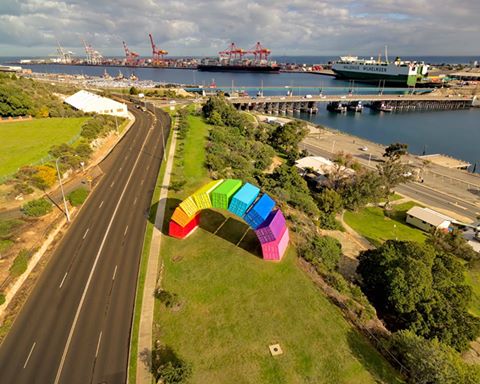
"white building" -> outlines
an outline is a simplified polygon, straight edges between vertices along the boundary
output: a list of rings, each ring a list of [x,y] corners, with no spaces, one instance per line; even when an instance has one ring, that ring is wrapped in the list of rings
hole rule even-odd
[[[440,230],[447,231],[453,220],[452,218],[430,209],[415,206],[406,212],[406,222],[418,228],[428,232],[434,230]]]
[[[64,101],[76,109],[89,113],[93,112],[94,113],[118,116],[121,117],[128,118],[128,110],[126,104],[104,97],[95,94],[84,90],[82,90],[66,98]]]

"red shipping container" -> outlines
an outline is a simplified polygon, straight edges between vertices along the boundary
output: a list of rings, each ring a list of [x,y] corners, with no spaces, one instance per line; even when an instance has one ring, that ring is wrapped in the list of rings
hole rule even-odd
[[[169,235],[176,238],[182,239],[189,235],[195,228],[199,226],[200,222],[200,213],[199,213],[193,217],[184,227],[180,226],[179,224],[172,220],[170,221],[169,226]]]

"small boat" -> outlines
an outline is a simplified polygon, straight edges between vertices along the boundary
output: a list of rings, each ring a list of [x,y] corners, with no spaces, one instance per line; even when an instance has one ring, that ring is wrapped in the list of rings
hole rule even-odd
[[[348,112],[347,111],[347,106],[339,102],[331,102],[327,104],[327,110],[331,112],[342,113]]]
[[[385,112],[393,112],[394,109],[393,106],[383,103],[382,103],[379,109],[380,111]]]
[[[112,79],[111,75],[108,73],[106,69],[104,71],[103,78],[108,80]]]
[[[350,111],[357,112],[361,113],[363,110],[363,106],[361,101],[352,101],[354,102],[350,102],[347,106],[347,109]]]
[[[116,80],[123,80],[124,78],[124,77],[123,73],[119,70],[119,74],[113,79]]]
[[[133,73],[129,76],[129,80],[133,81],[137,81],[138,79],[138,77]]]

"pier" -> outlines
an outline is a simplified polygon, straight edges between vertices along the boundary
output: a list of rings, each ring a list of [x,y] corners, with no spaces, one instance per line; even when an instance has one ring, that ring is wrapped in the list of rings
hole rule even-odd
[[[319,103],[342,103],[361,102],[374,108],[382,104],[388,105],[393,111],[436,110],[452,110],[467,109],[473,106],[474,98],[461,96],[437,96],[429,94],[415,95],[363,95],[358,94],[346,96],[344,95],[320,96],[281,96],[259,97],[255,98],[251,97],[230,97],[229,100],[238,110],[250,110],[273,114],[293,113],[296,112],[317,113]]]

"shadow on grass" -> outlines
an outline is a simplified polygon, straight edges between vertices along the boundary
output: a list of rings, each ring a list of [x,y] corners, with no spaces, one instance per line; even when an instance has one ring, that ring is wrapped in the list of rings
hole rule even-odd
[[[362,365],[375,378],[376,382],[382,382],[395,384],[405,383],[400,379],[400,375],[380,353],[375,348],[365,337],[356,331],[350,330],[347,336],[347,341],[352,352]]]
[[[262,259],[261,245],[254,231],[242,220],[232,216],[226,213],[222,213],[211,209],[201,211],[200,222],[200,228],[223,239],[256,256]],[[159,228],[164,235],[168,236],[169,226],[170,219],[181,200],[174,198],[167,198],[151,206],[149,219],[151,223],[155,224],[155,215],[159,204],[165,204],[165,215],[162,227]]]

